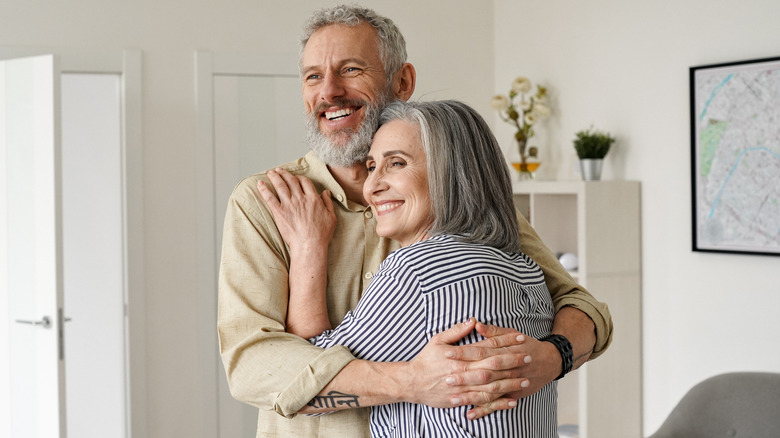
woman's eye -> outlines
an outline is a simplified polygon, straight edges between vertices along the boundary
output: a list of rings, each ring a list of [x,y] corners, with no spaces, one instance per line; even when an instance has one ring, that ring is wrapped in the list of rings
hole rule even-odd
[[[374,171],[375,170],[375,166],[373,165],[368,165],[367,168],[367,170],[369,173]]]

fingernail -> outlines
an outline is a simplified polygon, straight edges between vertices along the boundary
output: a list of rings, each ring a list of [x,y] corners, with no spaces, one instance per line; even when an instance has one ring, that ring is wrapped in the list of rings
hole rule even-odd
[[[461,399],[459,398],[452,398],[451,400],[451,404],[454,405],[460,405],[461,401]]]
[[[446,351],[444,355],[448,358],[452,358],[455,357],[455,353],[452,351]]]
[[[521,383],[521,387],[526,388],[530,386],[530,382],[527,380],[526,380]]]
[[[513,400],[508,402],[508,406],[512,407],[516,407],[517,405],[517,401],[515,400]]]
[[[521,334],[516,337],[516,339],[517,341],[522,342],[525,340],[525,336]]]
[[[525,356],[523,360],[524,360],[524,363],[529,364],[527,363],[531,363],[532,359],[531,356]]]
[[[472,420],[476,418],[476,414],[471,412],[467,414],[468,419]]]
[[[455,381],[454,377],[450,377],[452,376],[445,378],[445,382],[449,385],[452,385],[456,382]]]

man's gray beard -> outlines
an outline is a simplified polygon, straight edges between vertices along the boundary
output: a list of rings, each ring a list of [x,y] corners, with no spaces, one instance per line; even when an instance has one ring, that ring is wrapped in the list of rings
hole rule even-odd
[[[380,98],[375,102],[363,105],[365,112],[365,117],[357,131],[350,132],[346,131],[340,131],[334,135],[338,137],[349,135],[349,139],[343,140],[342,144],[337,143],[320,131],[318,122],[319,118],[318,112],[313,112],[306,118],[307,140],[310,148],[326,165],[338,167],[348,167],[354,164],[365,162],[373,135],[378,126],[381,109],[385,106],[386,99]]]

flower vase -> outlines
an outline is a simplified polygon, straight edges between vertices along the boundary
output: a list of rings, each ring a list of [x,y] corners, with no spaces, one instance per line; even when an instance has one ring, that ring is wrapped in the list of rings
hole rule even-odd
[[[510,155],[510,161],[512,166],[518,174],[519,181],[534,180],[534,172],[539,168],[540,163],[535,153],[531,155],[526,149],[526,144],[527,140],[516,140],[516,147]],[[535,152],[535,147],[529,148]]]

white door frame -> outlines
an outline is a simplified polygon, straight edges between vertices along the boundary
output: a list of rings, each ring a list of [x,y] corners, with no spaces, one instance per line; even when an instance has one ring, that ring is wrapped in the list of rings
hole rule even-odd
[[[197,139],[196,158],[197,192],[199,196],[196,215],[197,219],[198,276],[199,320],[209,323],[202,325],[198,338],[205,340],[201,354],[206,368],[204,380],[213,382],[208,393],[209,412],[216,412],[214,422],[210,426],[211,436],[226,438],[232,436],[230,425],[220,423],[220,417],[225,416],[227,410],[234,410],[234,404],[227,405],[222,399],[229,397],[219,355],[216,327],[217,319],[217,296],[218,270],[221,248],[217,247],[216,223],[217,211],[225,207],[216,205],[214,109],[214,76],[269,76],[298,77],[298,54],[236,53],[215,53],[198,50],[195,54],[195,74],[197,117]]]
[[[62,73],[115,74],[120,76],[121,107],[121,144],[123,241],[124,277],[124,293],[126,320],[127,387],[126,414],[128,419],[126,437],[140,438],[148,436],[146,412],[147,401],[146,378],[145,313],[143,214],[143,175],[141,102],[142,90],[141,52],[137,50],[114,50],[84,49],[0,47],[0,59],[6,59],[49,54],[58,56]]]

